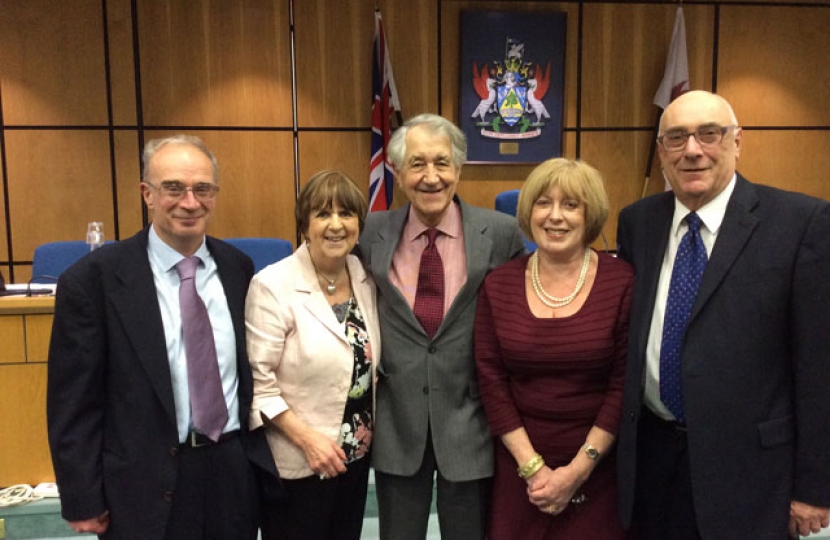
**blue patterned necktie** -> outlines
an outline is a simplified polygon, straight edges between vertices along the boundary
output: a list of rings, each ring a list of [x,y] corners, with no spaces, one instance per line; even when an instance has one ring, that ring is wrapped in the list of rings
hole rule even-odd
[[[214,441],[218,441],[224,427],[228,420],[228,413],[223,391],[211,323],[205,304],[198,295],[195,284],[195,274],[199,261],[199,257],[191,256],[183,259],[175,266],[181,280],[179,295],[190,399],[194,428]]]
[[[707,253],[700,235],[701,220],[697,214],[691,213],[684,217],[689,229],[680,241],[674,263],[671,278],[664,319],[660,360],[660,394],[661,400],[680,423],[685,423],[685,417],[682,387],[681,364],[682,350],[688,319],[698,291],[707,262]]]

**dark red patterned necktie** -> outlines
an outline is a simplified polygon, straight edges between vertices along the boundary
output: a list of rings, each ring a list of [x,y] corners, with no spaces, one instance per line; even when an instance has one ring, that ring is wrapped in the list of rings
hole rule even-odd
[[[437,229],[431,228],[426,231],[428,243],[421,256],[416,294],[413,310],[415,315],[430,338],[434,336],[443,319],[444,313],[444,270],[442,261],[435,242],[436,238],[439,233]]]

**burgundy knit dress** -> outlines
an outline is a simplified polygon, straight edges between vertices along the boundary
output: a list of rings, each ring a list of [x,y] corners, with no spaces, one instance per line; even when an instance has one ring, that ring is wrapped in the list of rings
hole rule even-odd
[[[495,441],[495,472],[488,528],[489,540],[613,540],[626,538],[617,516],[616,472],[613,451],[603,459],[577,493],[587,496],[585,503],[569,506],[560,514],[553,516],[542,512],[528,501],[526,482],[517,475],[517,464],[500,440],[502,434],[524,427],[535,449],[552,469],[568,464],[581,448],[591,427],[595,425],[613,434],[617,433],[620,420],[633,272],[626,263],[600,252],[596,277],[585,303],[577,313],[569,317],[541,319],[534,316],[528,304],[525,288],[525,270],[529,256],[518,258],[498,268],[488,276],[480,292],[476,323],[476,359],[481,397]]]

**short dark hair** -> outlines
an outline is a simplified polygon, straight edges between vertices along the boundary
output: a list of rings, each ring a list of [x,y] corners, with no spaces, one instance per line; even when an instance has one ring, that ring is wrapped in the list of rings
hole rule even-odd
[[[312,212],[322,209],[331,208],[335,201],[343,209],[354,213],[359,218],[359,228],[362,232],[368,208],[368,204],[365,197],[354,181],[347,175],[338,171],[324,170],[313,175],[303,187],[300,192],[295,209],[295,217],[298,228],[305,237],[308,231]]]

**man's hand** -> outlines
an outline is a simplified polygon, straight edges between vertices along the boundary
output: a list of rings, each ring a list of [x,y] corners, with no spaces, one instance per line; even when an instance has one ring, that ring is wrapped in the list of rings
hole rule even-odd
[[[800,535],[807,536],[812,533],[818,533],[823,528],[830,526],[830,508],[823,508],[810,505],[797,501],[792,501],[790,510],[789,531],[791,537],[796,538]]]
[[[106,532],[109,524],[109,513],[108,511],[95,518],[81,521],[69,521],[68,524],[76,533],[88,532],[98,534],[102,534]]]

